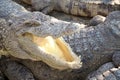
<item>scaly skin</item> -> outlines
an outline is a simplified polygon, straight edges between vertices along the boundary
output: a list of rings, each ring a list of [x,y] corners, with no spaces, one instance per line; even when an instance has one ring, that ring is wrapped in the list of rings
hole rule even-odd
[[[113,63],[111,62],[109,62],[101,66],[95,71],[89,74],[86,80],[119,80],[120,78],[120,67],[115,67]]]
[[[47,66],[43,63],[39,62],[34,62],[29,60],[27,61],[24,60],[22,63],[30,69],[37,78],[45,80],[51,79],[52,80],[58,80],[60,79],[65,80],[69,80],[80,79],[85,80],[85,77],[92,71],[96,70],[98,67],[107,62],[110,62],[112,60],[112,56],[114,52],[115,51],[120,49],[120,43],[119,41],[120,37],[119,32],[120,16],[120,11],[117,12],[114,12],[107,16],[106,20],[105,22],[93,27],[93,26],[80,30],[80,32],[76,33],[71,36],[66,36],[64,37],[65,41],[69,43],[69,44],[73,50],[73,51],[79,55],[81,55],[81,58],[83,63],[82,68],[76,70],[72,70],[71,72],[64,71],[66,72],[59,72],[59,74],[57,70],[52,70]],[[45,75],[50,75],[46,77]],[[43,66],[45,67],[42,67]]]
[[[5,75],[7,75],[7,78],[10,80],[35,80],[33,76],[33,75],[29,69],[19,63],[15,62],[16,61],[11,61],[7,59],[2,59],[0,62],[1,63],[0,66],[1,71],[4,72]],[[0,80],[3,80],[1,77]]]
[[[18,58],[25,59],[29,59],[39,61],[41,60],[48,64],[50,66],[59,69],[66,69],[71,68],[75,69],[81,67],[80,58],[69,49],[71,48],[67,49],[70,51],[70,56],[72,56],[71,62],[66,62],[68,61],[60,58],[59,59],[59,55],[56,59],[56,54],[55,56],[50,54],[43,49],[41,49],[41,46],[37,46],[40,44],[36,44],[34,41],[35,40],[40,40],[38,41],[42,43],[42,41],[41,40],[49,36],[53,37],[51,38],[57,40],[56,42],[60,40],[62,41],[62,40],[61,36],[70,34],[75,32],[79,30],[80,28],[85,27],[85,25],[76,23],[69,22],[63,21],[57,19],[43,14],[39,12],[30,12],[18,4],[10,0],[0,0],[0,17],[3,18],[5,18],[0,20],[0,28],[1,42],[0,40],[1,48],[1,55],[11,55]],[[58,39],[59,37],[59,40],[56,39]],[[62,43],[64,42],[60,42]],[[5,19],[7,20],[4,20]]]
[[[64,38],[69,44],[72,48],[74,52],[75,52],[79,55],[81,55],[82,63],[83,63],[82,68],[79,69],[71,72],[64,71],[52,70],[45,64],[41,62],[36,62],[32,61],[22,60],[20,62],[29,68],[32,72],[36,78],[44,80],[53,79],[51,80],[56,80],[60,79],[65,80],[83,79],[88,73],[94,70],[99,66],[104,63],[110,61],[112,56],[112,52],[119,50],[120,46],[119,44],[120,38],[119,30],[120,18],[120,11],[118,11],[110,14],[107,18],[105,22],[94,27],[85,28],[80,30],[80,32],[73,34],[71,37],[67,36]],[[20,44],[19,41],[19,39],[23,40],[23,37],[18,38],[19,34],[24,33],[24,31],[29,32],[36,35],[41,35],[34,31],[35,26],[39,26],[40,25],[39,21],[43,21],[43,24],[46,19],[48,19],[48,21],[50,21],[49,18],[40,18],[41,16],[46,17],[43,14],[39,13],[30,13],[26,11],[19,11],[19,9],[16,9],[18,13],[11,11],[8,10],[12,8],[8,8],[10,3],[11,2],[9,2],[5,5],[2,5],[4,1],[8,1],[9,0],[1,0],[1,6],[0,4],[1,13],[5,13],[7,9],[8,11],[10,13],[5,16],[5,19],[10,19],[6,21],[2,19],[0,20],[0,24],[2,29],[0,29],[1,30],[2,38],[4,42],[0,42],[3,43],[2,49],[5,51],[3,52],[7,51],[12,55],[16,57],[21,58],[34,59],[39,59],[40,55],[39,56],[34,53],[35,51],[32,52],[35,54],[30,53],[28,53],[33,55],[29,55],[24,52],[25,48],[26,49],[29,51],[24,44]],[[59,33],[57,36],[54,34],[51,35],[56,38],[61,35]],[[35,44],[30,44],[28,39],[27,41],[29,44],[29,45],[26,46],[28,47]],[[44,63],[44,56],[42,56],[43,61]],[[12,7],[13,9],[14,11],[16,7]],[[31,27],[33,27],[33,31],[31,31]],[[31,16],[33,20],[29,20],[31,19]],[[53,25],[52,26],[49,25],[51,28]],[[31,47],[34,49],[37,49],[35,48]],[[17,51],[19,52],[20,53],[15,52]],[[46,34],[47,32],[43,33]],[[22,51],[23,52],[20,52],[18,51]],[[17,35],[16,33],[17,30]],[[5,11],[4,9],[5,7]],[[27,30],[26,28],[27,26]],[[17,47],[16,45],[17,43]]]
[[[120,66],[120,51],[116,51],[113,56],[112,59],[113,63],[114,61],[115,66]]]
[[[31,0],[31,6],[32,5],[34,9],[39,10],[42,12],[46,14],[52,11],[53,10],[61,11],[66,13],[75,15],[84,16],[92,17],[96,15],[102,15],[106,16],[107,15],[111,12],[113,11],[120,10],[120,1],[118,0]],[[30,3],[30,0],[21,0],[28,3],[29,1]]]
[[[118,11],[119,12],[114,12],[108,15],[105,22],[93,27],[94,26],[90,27],[80,30],[80,32],[76,33],[71,36],[68,36],[64,38],[66,42],[68,42],[75,53],[77,53],[82,56],[81,57],[83,62],[84,69],[86,67],[88,67],[92,69],[94,64],[94,69],[95,67],[94,63],[95,64],[97,64],[96,67],[100,62],[100,64],[105,61],[103,57],[110,55],[108,56],[110,56],[112,52],[113,52],[120,49],[120,45],[118,40],[120,39],[119,34],[120,15],[119,14],[120,12]]]

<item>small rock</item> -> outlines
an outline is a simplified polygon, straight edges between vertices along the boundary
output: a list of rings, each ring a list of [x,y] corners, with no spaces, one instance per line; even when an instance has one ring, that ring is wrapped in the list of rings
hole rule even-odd
[[[105,21],[106,18],[105,17],[100,15],[97,15],[91,19],[89,23],[89,26],[95,26]]]

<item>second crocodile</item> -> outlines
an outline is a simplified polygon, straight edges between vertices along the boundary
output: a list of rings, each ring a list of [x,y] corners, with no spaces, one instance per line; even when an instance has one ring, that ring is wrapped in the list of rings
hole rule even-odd
[[[118,0],[21,0],[28,4],[31,4],[35,10],[39,10],[44,13],[46,14],[52,11],[52,10],[61,11],[69,14],[82,16],[91,17],[95,16],[96,15],[102,15],[106,16],[107,15],[111,12],[113,11],[120,10],[120,1]]]

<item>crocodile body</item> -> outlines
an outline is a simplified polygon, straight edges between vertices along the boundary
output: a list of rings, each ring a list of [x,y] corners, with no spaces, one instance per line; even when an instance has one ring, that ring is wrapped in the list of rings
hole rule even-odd
[[[52,11],[53,10],[60,11],[70,14],[81,16],[85,16],[92,17],[96,15],[102,15],[106,16],[107,15],[111,12],[116,10],[120,10],[120,1],[118,0],[31,0],[31,2],[32,5],[34,9],[39,10],[44,13],[46,14]],[[28,3],[29,1],[30,3],[30,0],[22,0]]]
[[[67,80],[84,79],[88,73],[89,73],[97,68],[101,65],[107,62],[111,61],[111,59],[113,52],[120,49],[120,36],[119,32],[120,18],[120,11],[112,12],[114,13],[109,14],[104,22],[96,26],[92,26],[87,28],[79,29],[79,32],[78,30],[78,26],[86,26],[84,25],[83,25],[56,20],[55,18],[47,16],[39,12],[29,12],[19,5],[10,0],[0,0],[0,17],[5,19],[0,20],[0,28],[1,39],[0,43],[1,43],[2,54],[6,53],[6,51],[8,55],[11,55],[17,58],[21,58],[20,63],[24,64],[26,67],[30,69],[36,78],[44,80],[49,80],[47,79],[56,80],[60,80],[58,79]],[[67,64],[60,63],[59,59],[58,61],[57,59],[55,63],[52,63],[52,62],[54,58],[50,58],[50,55],[46,55],[36,52],[37,50],[34,45],[33,42],[28,40],[29,39],[23,36],[27,35],[25,34],[21,37],[21,34],[25,33],[25,32],[30,33],[36,35],[40,37],[52,36],[55,38],[54,39],[59,37],[64,36],[64,40],[68,43],[74,52],[81,56],[81,58],[76,60],[81,60],[82,64],[79,64],[80,61],[72,66],[67,66]],[[73,69],[77,68],[77,70],[68,71],[64,71],[52,70],[49,66],[56,64],[53,68],[62,69],[75,68]],[[68,34],[72,34],[68,31],[70,30],[70,31],[74,30],[72,35],[68,36],[66,35]],[[25,59],[37,60],[37,62],[32,61],[28,60],[22,60]],[[49,65],[48,67],[46,64],[38,61],[41,60]],[[57,61],[60,65],[59,68],[58,67]],[[56,28],[62,26],[60,25],[64,26],[61,28]],[[68,24],[70,28],[67,28]],[[56,21],[52,21],[52,19],[54,20]],[[24,38],[26,42],[24,42]],[[10,76],[8,75],[6,74],[6,76]],[[45,61],[48,60],[48,62]],[[48,25],[49,27],[46,26]],[[82,66],[77,66],[80,65]],[[3,71],[4,72],[5,68]]]
[[[38,61],[41,60],[45,61],[51,66],[55,68],[62,69],[66,69],[68,68],[64,66],[67,66],[77,68],[77,64],[73,62],[67,63],[63,61],[64,59],[64,55],[62,58],[62,53],[60,52],[61,55],[62,60],[59,57],[58,59],[54,58],[54,57],[58,55],[52,54],[53,52],[49,53],[49,49],[47,52],[44,50],[44,45],[41,44],[45,44],[41,42],[44,41],[42,42],[47,41],[48,43],[45,47],[49,44],[52,44],[58,46],[55,42],[55,44],[49,42],[48,38],[50,38],[50,41],[53,41],[53,43],[55,38],[56,40],[56,42],[62,41],[62,38],[56,39],[56,38],[73,33],[77,31],[81,28],[85,26],[86,25],[75,23],[63,21],[57,19],[43,14],[39,12],[33,12],[33,13],[28,11],[24,8],[18,4],[10,0],[1,0],[0,3],[0,17],[6,19],[6,20],[1,19],[0,31],[1,39],[0,43],[1,45],[1,55],[3,54],[7,55],[5,54],[11,55],[18,58],[25,59],[29,59]],[[80,61],[79,57],[77,58],[78,57],[69,49],[71,55],[75,57],[76,56],[76,58],[78,65],[80,65],[79,62]],[[64,65],[63,67],[59,64],[56,62],[60,59],[60,63]],[[39,46],[37,45],[42,45],[43,47]],[[72,66],[72,64],[75,64],[75,66]],[[56,63],[58,66],[56,68]],[[67,46],[65,42],[66,47],[67,49]],[[60,42],[63,43],[64,45],[64,42]],[[55,61],[54,63],[51,62]],[[59,52],[61,49],[59,50],[58,48]],[[65,61],[67,59],[66,57]],[[73,60],[73,58],[70,59]],[[50,64],[52,63],[52,65]],[[39,43],[40,42],[42,43]],[[30,46],[27,46],[28,45]],[[54,49],[54,46],[53,47]],[[6,51],[6,54],[5,53]],[[45,53],[47,54],[44,54]],[[46,58],[47,57],[49,58]],[[43,60],[44,59],[46,60]],[[57,60],[54,60],[55,59]]]
[[[79,30],[81,31],[70,36],[65,36],[64,38],[69,44],[72,47],[73,51],[79,55],[81,55],[81,58],[83,63],[82,68],[75,70],[70,71],[72,72],[67,71],[59,72],[59,74],[57,70],[52,70],[47,66],[44,65],[46,64],[39,62],[27,61],[23,60],[22,63],[29,68],[36,77],[40,79],[49,80],[47,79],[55,80],[59,79],[66,80],[74,80],[76,79],[81,80],[85,80],[85,78],[90,72],[95,70],[100,66],[105,63],[112,61],[112,59],[111,59],[114,52],[118,50],[119,52],[120,46],[119,48],[120,44],[119,39],[120,39],[119,35],[118,26],[120,23],[120,12],[112,12],[107,18],[105,22],[96,26],[89,27],[82,30]],[[44,75],[40,76],[43,72],[44,74]],[[45,75],[49,75],[47,78]],[[44,66],[44,68],[41,67]],[[44,73],[45,71],[46,73]],[[119,58],[118,59],[119,61]]]

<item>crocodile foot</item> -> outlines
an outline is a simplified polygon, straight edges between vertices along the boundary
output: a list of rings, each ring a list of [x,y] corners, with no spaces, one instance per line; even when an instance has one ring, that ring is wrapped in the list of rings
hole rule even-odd
[[[118,67],[116,68],[112,62],[107,62],[109,63],[104,64],[95,71],[89,74],[86,80],[120,80],[120,67]]]

